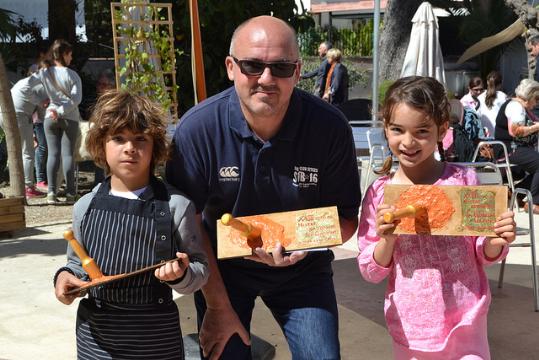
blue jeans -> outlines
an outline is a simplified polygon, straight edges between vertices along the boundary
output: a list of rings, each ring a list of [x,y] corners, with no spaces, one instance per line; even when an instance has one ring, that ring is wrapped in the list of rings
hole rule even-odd
[[[34,133],[38,143],[38,145],[35,150],[35,163],[36,181],[38,182],[47,181],[46,171],[47,151],[47,146],[44,129],[44,123],[34,123]]]
[[[329,269],[319,269],[322,271],[305,271],[294,279],[289,279],[265,289],[260,287],[260,282],[255,279],[251,282],[246,282],[246,269],[235,269],[229,268],[221,262],[219,266],[231,303],[245,328],[250,332],[250,323],[256,297],[260,296],[280,326],[287,340],[293,359],[298,360],[325,359],[340,359],[340,348],[338,336],[338,313],[332,277],[331,265],[328,264]],[[239,335],[234,335],[227,344],[220,359],[240,360],[251,359],[251,349],[243,343]],[[200,328],[206,307],[202,292],[195,293],[195,303],[197,310],[199,328]],[[237,271],[244,273],[238,276]]]

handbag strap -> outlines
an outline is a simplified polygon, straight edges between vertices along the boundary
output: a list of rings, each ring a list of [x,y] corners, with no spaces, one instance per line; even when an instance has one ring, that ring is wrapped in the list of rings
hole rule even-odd
[[[47,72],[53,86],[54,87],[62,93],[69,99],[71,100],[71,97],[63,87],[58,84],[52,71],[49,67]]]

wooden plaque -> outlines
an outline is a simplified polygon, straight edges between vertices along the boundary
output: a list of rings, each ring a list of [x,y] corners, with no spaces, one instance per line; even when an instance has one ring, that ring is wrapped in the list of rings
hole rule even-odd
[[[493,229],[497,217],[507,210],[507,186],[455,186],[449,185],[445,186],[427,185],[386,185],[384,191],[384,203],[392,205],[399,209],[412,204],[416,209],[417,213],[415,217],[402,218],[394,233],[400,234],[464,235],[477,235],[495,236]]]
[[[260,229],[262,246],[266,251],[271,252],[275,247],[277,242],[281,242],[286,251],[301,250],[334,246],[342,244],[337,207],[328,207],[266,214],[241,217],[236,219]],[[246,236],[232,227],[223,225],[222,221],[217,219],[217,255],[218,259],[241,257],[252,255],[252,249],[248,244]]]

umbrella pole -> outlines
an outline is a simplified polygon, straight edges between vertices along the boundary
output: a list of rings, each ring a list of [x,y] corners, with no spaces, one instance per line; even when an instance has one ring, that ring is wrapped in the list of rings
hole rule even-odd
[[[374,17],[373,45],[373,63],[372,86],[372,107],[373,111],[372,116],[373,126],[376,125],[378,118],[378,108],[379,104],[378,93],[378,86],[379,78],[378,74],[379,62],[379,41],[380,13],[380,0],[375,0]]]

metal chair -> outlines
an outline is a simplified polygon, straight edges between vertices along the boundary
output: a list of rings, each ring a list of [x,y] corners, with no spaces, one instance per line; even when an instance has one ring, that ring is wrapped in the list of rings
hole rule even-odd
[[[366,173],[364,179],[364,184],[362,190],[363,195],[370,184],[370,179],[375,168],[381,167],[386,158],[390,155],[389,148],[386,140],[384,134],[384,127],[374,127],[367,130],[366,134],[369,150],[369,157],[360,157],[360,161],[367,160]]]
[[[497,159],[496,158],[496,162],[492,162],[495,166],[501,169],[505,169],[506,179],[507,177],[507,184],[513,193],[515,188],[511,170],[511,166],[506,145],[502,141],[496,140],[484,140],[479,142],[475,150],[472,158],[472,162],[476,162],[478,158],[480,150],[484,145],[497,146],[501,146],[503,153],[503,158]]]
[[[533,211],[528,211],[528,228],[517,227],[516,232],[516,236],[529,236],[531,242],[527,243],[515,243],[508,245],[511,247],[531,247],[531,254],[533,278],[534,304],[534,310],[539,312],[539,281],[537,271],[535,241],[534,220]],[[491,162],[472,162],[470,163],[458,163],[461,165],[475,168],[480,184],[485,185],[504,185],[502,173],[499,169],[504,167]],[[533,209],[532,196],[529,190],[520,188],[514,188],[509,204],[509,209],[514,210],[516,205],[518,212],[517,198],[517,194],[525,195],[528,203],[528,209]],[[498,288],[502,288],[505,268],[506,259],[503,259],[501,263],[498,284]]]

